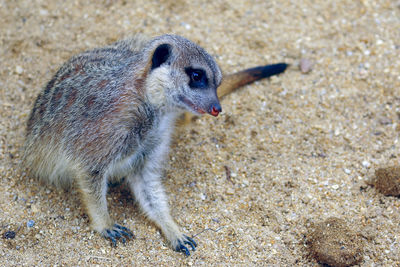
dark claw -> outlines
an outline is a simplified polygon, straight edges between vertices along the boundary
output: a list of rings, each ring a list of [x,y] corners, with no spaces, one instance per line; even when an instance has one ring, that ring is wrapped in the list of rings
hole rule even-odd
[[[190,254],[189,249],[183,244],[190,245],[190,246],[194,252],[196,249],[197,245],[195,241],[191,238],[185,235],[184,236],[185,240],[181,241],[179,241],[178,246],[174,249],[178,252],[182,252],[185,253],[186,256],[190,256]]]
[[[193,244],[191,244],[192,248],[193,246],[197,247],[197,243],[192,239],[194,238],[189,237],[186,235],[185,234],[186,239],[191,243]],[[194,247],[193,250],[196,250]]]
[[[184,244],[190,245],[193,251],[197,250],[196,249],[194,245],[190,242],[188,241],[184,241]]]
[[[120,233],[116,231],[114,231],[111,233],[115,236],[114,237],[118,238],[122,237]]]
[[[193,251],[195,251],[197,246],[196,242],[191,238],[185,235],[184,236],[187,240],[184,241],[184,243],[190,245]]]
[[[111,240],[113,246],[116,247],[117,241],[117,239],[124,243],[126,242],[126,238],[123,236],[126,236],[130,238],[134,237],[133,233],[127,228],[119,225],[115,223],[112,229],[106,229],[105,233],[103,234],[105,238],[110,239],[110,242]]]
[[[106,229],[107,235],[105,235],[105,237],[110,239],[112,243],[113,246],[116,247],[116,238],[115,240],[114,236],[111,231],[107,229],[107,231]]]
[[[178,249],[176,251],[180,252],[184,252],[186,256],[190,256],[190,253],[187,247],[180,243]]]
[[[122,243],[124,243],[125,245],[126,239],[122,236],[128,234],[123,231],[120,232],[122,233],[115,231],[114,233],[116,238],[121,239]]]
[[[122,234],[130,238],[134,237],[134,233],[133,235],[132,231],[125,227],[117,224],[115,224],[114,227],[118,228]]]

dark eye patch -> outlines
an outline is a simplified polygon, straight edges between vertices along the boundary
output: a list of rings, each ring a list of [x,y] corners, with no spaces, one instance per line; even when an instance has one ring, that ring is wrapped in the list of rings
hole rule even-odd
[[[208,80],[205,71],[201,69],[196,69],[189,67],[184,69],[186,70],[185,71],[188,76],[190,79],[189,86],[192,88],[207,88],[208,86]]]

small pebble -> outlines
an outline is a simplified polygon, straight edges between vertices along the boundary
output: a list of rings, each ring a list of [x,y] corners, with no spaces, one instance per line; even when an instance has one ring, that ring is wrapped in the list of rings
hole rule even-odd
[[[39,14],[43,16],[46,16],[50,13],[46,10],[44,9],[40,9],[42,10],[39,10]]]
[[[363,258],[363,241],[358,233],[355,232],[348,228],[346,221],[342,219],[331,217],[325,221],[315,225],[312,225],[307,236],[307,245],[313,257],[320,263],[338,267],[351,266],[359,263]]]
[[[400,196],[400,167],[398,166],[392,166],[390,167],[384,168],[380,168],[375,171],[375,175],[376,177],[374,183],[376,189],[383,194],[387,196]]]
[[[359,70],[359,78],[361,79],[365,79],[367,78],[369,74],[367,70],[364,68],[363,68]]]
[[[183,26],[188,30],[192,29],[191,28],[191,25],[187,23],[183,22],[180,24]]]
[[[7,231],[3,234],[3,238],[6,239],[14,239],[16,235],[17,234],[13,231]]]
[[[235,194],[235,190],[232,188],[228,188],[226,192],[226,194],[231,195]]]
[[[370,167],[370,163],[367,161],[362,161],[362,164],[365,168],[369,168]]]
[[[352,171],[348,169],[346,168],[345,167],[344,171],[346,174],[350,174],[351,172]]]
[[[23,68],[20,66],[16,66],[16,69],[15,70],[17,74],[22,74],[23,72]]]
[[[27,227],[31,228],[32,227],[35,225],[35,221],[33,220],[29,220],[27,223]]]
[[[305,74],[306,73],[308,73],[312,70],[313,66],[314,65],[312,61],[306,58],[302,58],[300,61],[300,65],[299,65],[301,72]]]

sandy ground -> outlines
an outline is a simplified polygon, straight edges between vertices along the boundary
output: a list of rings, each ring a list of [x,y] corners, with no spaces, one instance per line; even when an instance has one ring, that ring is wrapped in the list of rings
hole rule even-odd
[[[16,231],[15,239],[0,238],[0,261],[4,265],[166,265],[319,265],[309,255],[305,242],[309,225],[333,216],[343,219],[365,239],[363,266],[400,266],[400,198],[380,195],[369,183],[377,167],[399,164],[400,102],[400,2],[387,0],[293,1],[134,1],[97,1],[95,5],[77,1],[4,1],[0,3],[0,180],[0,234],[10,231]],[[108,195],[110,211],[114,218],[134,231],[136,239],[115,248],[88,228],[88,221],[76,191],[64,192],[41,185],[32,177],[28,177],[19,168],[26,120],[37,94],[62,63],[75,53],[115,41],[139,31],[151,36],[167,33],[180,34],[198,43],[214,55],[225,73],[253,66],[284,61],[294,65],[284,75],[249,86],[225,98],[222,102],[224,112],[218,118],[204,117],[177,131],[166,173],[165,186],[169,196],[172,213],[183,230],[198,241],[198,250],[188,258],[169,249],[158,230],[140,214],[138,208],[126,190],[118,188]],[[303,75],[296,66],[301,58],[307,58],[315,63],[313,71]],[[226,178],[225,165],[232,171],[231,181]],[[27,226],[29,220],[35,221],[32,227]]]

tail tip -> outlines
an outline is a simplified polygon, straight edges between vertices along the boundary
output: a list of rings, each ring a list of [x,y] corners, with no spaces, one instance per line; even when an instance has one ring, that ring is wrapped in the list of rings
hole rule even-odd
[[[290,64],[282,62],[280,63],[274,64],[278,73],[281,73],[285,71],[290,65]]]

